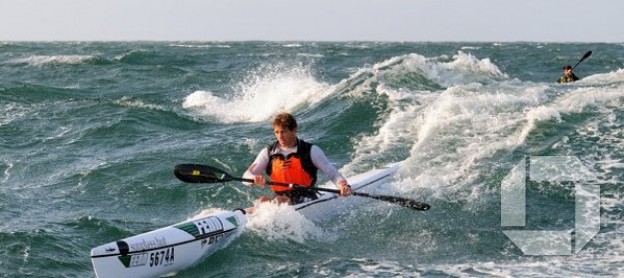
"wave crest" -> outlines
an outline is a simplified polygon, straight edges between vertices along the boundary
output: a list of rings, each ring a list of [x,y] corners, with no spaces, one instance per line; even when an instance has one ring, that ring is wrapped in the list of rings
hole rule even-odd
[[[90,63],[94,63],[101,60],[98,56],[90,55],[37,55],[24,58],[20,58],[12,60],[7,63],[12,64],[26,64],[30,66],[57,65],[72,65]]]
[[[234,86],[235,93],[230,97],[222,97],[212,92],[200,90],[192,93],[185,98],[182,105],[186,109],[193,109],[204,115],[216,118],[219,121],[227,123],[238,122],[258,122],[265,121],[281,111],[293,112],[300,107],[317,103],[329,93],[327,84],[317,81],[307,69],[301,68],[283,69],[279,67],[275,68],[269,68],[265,68],[252,72],[240,83]]]

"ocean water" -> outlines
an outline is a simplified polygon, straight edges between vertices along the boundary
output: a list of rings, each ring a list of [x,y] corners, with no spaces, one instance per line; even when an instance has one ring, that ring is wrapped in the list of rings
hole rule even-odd
[[[272,142],[271,117],[282,110],[292,112],[300,122],[300,137],[318,144],[346,176],[394,162],[402,162],[400,173],[377,192],[411,198],[433,205],[429,212],[417,212],[372,200],[323,222],[308,219],[287,207],[267,205],[264,211],[251,219],[245,232],[224,249],[191,268],[179,272],[176,277],[613,277],[624,274],[623,180],[624,176],[624,44],[542,43],[220,42],[0,42],[0,277],[95,277],[88,252],[95,246],[165,226],[216,210],[246,207],[267,191],[235,184],[186,184],[176,179],[171,170],[177,163],[199,163],[213,165],[240,176],[261,148]],[[597,177],[589,183],[600,187],[600,221],[597,233],[581,250],[567,256],[526,255],[503,232],[515,228],[501,226],[501,184],[512,170],[527,157],[575,157]],[[526,230],[575,230],[575,182],[539,182],[528,180]],[[589,49],[594,53],[574,70],[581,80],[571,84],[555,84],[564,64],[574,64]]]

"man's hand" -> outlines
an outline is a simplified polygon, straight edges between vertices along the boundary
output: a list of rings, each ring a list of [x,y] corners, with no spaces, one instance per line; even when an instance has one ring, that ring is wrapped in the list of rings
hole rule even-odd
[[[352,194],[352,192],[351,188],[348,184],[346,180],[339,180],[338,183],[338,185],[340,189],[340,195],[343,196],[348,196]]]
[[[254,184],[259,186],[264,187],[266,184],[266,180],[264,176],[262,175],[255,175],[254,178]]]

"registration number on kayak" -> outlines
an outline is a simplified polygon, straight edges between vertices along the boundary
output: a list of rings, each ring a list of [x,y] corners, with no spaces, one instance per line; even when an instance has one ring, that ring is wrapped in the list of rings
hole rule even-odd
[[[151,267],[164,265],[168,265],[169,263],[173,263],[174,259],[175,259],[174,252],[174,247],[169,247],[169,248],[158,250],[154,252],[150,252],[149,259],[149,266]]]
[[[122,263],[127,268],[144,266],[149,265],[149,267],[166,266],[173,263],[175,259],[175,248],[172,246],[164,249],[156,250],[152,252],[148,252],[136,254],[121,256],[119,258]]]

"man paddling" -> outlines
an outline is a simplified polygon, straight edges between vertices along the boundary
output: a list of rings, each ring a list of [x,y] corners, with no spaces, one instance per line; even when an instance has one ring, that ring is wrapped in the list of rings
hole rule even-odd
[[[571,65],[567,65],[563,67],[563,75],[559,78],[557,82],[560,83],[565,83],[574,82],[580,79],[572,72],[573,68]]]
[[[313,187],[317,180],[317,173],[319,169],[339,187],[341,196],[347,196],[351,194],[351,189],[343,175],[331,164],[323,152],[318,146],[305,142],[297,137],[297,123],[294,117],[288,113],[280,113],[273,120],[273,128],[276,141],[268,147],[261,150],[255,160],[249,167],[244,176],[248,178],[253,178],[255,185],[263,186],[267,184],[264,174],[268,175],[271,181],[296,184],[306,187]],[[302,188],[294,188],[272,185],[271,189],[275,195],[275,200],[279,203],[287,202],[292,205],[318,198],[315,191]],[[269,201],[270,197],[264,196],[259,199],[260,202]]]

